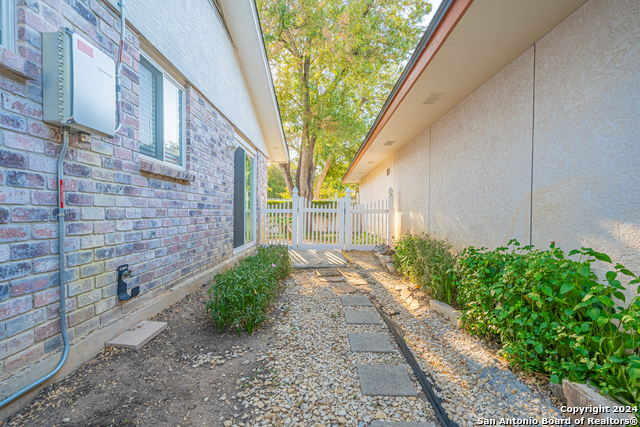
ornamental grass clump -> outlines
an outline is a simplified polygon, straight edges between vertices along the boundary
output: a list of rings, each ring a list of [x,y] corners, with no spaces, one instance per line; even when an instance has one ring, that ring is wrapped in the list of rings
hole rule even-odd
[[[211,317],[215,326],[221,334],[227,328],[236,330],[239,336],[244,329],[250,334],[266,320],[266,310],[278,295],[278,281],[291,274],[291,264],[287,246],[259,246],[256,253],[240,260],[235,266],[215,276],[208,291],[209,299],[206,305],[207,312]]]
[[[625,288],[619,280],[626,276],[630,287],[640,282],[636,275],[619,264],[614,265],[608,256],[588,248],[571,251],[569,257],[576,255],[577,259],[566,258],[564,252],[552,243],[549,250],[537,250],[530,246],[521,247],[517,241],[511,240],[513,248],[501,247],[491,251],[469,247],[461,253],[455,272],[458,278],[458,301],[461,306],[461,325],[472,333],[493,338],[501,343],[503,356],[526,371],[547,372],[556,384],[564,378],[583,383],[589,381],[606,393],[624,403],[637,406],[640,402],[640,359],[638,352],[640,341],[640,300],[638,296],[626,304]],[[611,266],[601,283],[591,267],[596,259]]]
[[[455,302],[456,289],[455,284],[455,277],[452,273],[456,259],[447,240],[440,240],[426,234],[415,235],[408,233],[396,240],[394,248],[395,252],[394,259],[396,269],[402,274],[408,276],[410,280],[420,285],[421,289],[436,299],[451,304]]]

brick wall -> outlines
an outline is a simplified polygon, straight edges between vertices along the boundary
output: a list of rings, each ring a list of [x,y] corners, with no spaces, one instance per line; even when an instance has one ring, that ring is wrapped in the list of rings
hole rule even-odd
[[[123,56],[123,99],[124,125],[119,135],[111,140],[95,137],[89,144],[72,137],[64,166],[66,194],[67,311],[70,338],[75,340],[162,296],[167,290],[229,258],[232,254],[233,212],[233,153],[226,148],[228,140],[234,138],[232,125],[192,87],[186,89],[187,133],[187,171],[191,178],[140,160],[138,138],[138,78],[140,47],[138,34],[128,29]],[[19,54],[36,80],[26,80],[0,75],[0,142],[0,378],[5,379],[28,364],[62,346],[58,313],[58,264],[56,160],[61,148],[60,130],[42,123],[42,67],[41,34],[61,26],[72,27],[115,59],[119,37],[119,18],[105,4],[91,0],[18,0]],[[140,295],[123,304],[116,297],[116,268],[128,263],[135,274],[127,280],[130,286],[140,286]],[[259,156],[258,177],[266,195],[266,158]]]

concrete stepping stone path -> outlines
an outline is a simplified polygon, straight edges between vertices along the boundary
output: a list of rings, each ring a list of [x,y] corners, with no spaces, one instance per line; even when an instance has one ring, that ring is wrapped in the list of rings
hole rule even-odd
[[[360,380],[362,394],[372,396],[417,396],[417,392],[404,367],[397,365],[357,365],[358,372]]]
[[[391,345],[387,336],[385,333],[349,333],[348,336],[352,351],[357,352],[391,353],[393,354],[394,350]]]
[[[376,313],[371,311],[345,311],[345,318],[347,324],[365,324],[382,325]]]
[[[319,269],[315,270],[316,277],[322,277],[341,276],[342,274],[341,272],[335,269]]]
[[[340,296],[343,295],[358,292],[358,288],[356,288],[350,285],[344,284],[340,284],[333,286],[333,292]]]
[[[368,297],[362,296],[357,296],[351,297],[347,296],[343,296],[341,297],[343,305],[344,306],[373,306],[373,305]]]

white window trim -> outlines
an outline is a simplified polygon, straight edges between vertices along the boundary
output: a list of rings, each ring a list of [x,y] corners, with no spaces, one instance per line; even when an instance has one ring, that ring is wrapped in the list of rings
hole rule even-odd
[[[159,159],[140,153],[139,154],[140,157],[151,162],[182,170],[186,170],[186,124],[187,120],[186,109],[186,88],[174,78],[161,66],[147,54],[141,52],[142,57],[161,72],[163,76],[176,85],[182,92],[182,103],[181,107],[183,120],[182,119],[181,130],[182,137],[181,154],[182,164],[178,164]],[[163,148],[163,155],[164,153],[164,146]]]
[[[251,195],[251,215],[252,221],[251,228],[253,240],[232,250],[234,255],[257,244],[257,195],[256,187],[257,181],[256,173],[257,163],[257,159],[256,152],[252,153],[248,151],[245,146],[241,145],[241,146],[245,151],[246,155],[252,159],[251,164],[251,186],[252,190]],[[236,141],[240,141],[237,137]]]
[[[0,44],[3,48],[12,52],[16,52],[16,20],[17,22],[15,0],[0,0],[0,4],[2,20],[2,40],[0,40]]]
[[[256,244],[255,240],[252,242],[250,242],[246,244],[233,249],[233,255],[235,255],[252,247],[256,246]]]

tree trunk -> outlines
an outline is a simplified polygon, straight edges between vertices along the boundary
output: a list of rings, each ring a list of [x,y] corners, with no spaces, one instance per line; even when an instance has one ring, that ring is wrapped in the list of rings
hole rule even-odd
[[[310,179],[314,173],[313,160],[315,141],[315,134],[311,127],[311,105],[309,89],[310,57],[306,56],[302,65],[303,68],[301,77],[302,81],[304,110],[303,111],[303,118],[302,141],[300,153],[300,158],[297,171],[296,182],[300,192],[300,196],[309,199],[312,197],[313,185],[313,181],[309,184]]]
[[[294,183],[291,177],[290,168],[290,163],[279,163],[279,166],[283,174],[287,189],[290,195],[293,196]]]
[[[321,174],[317,181],[314,193],[314,199],[317,200],[320,198],[320,190],[326,176],[331,165],[333,158],[333,154],[331,154],[326,161]]]

